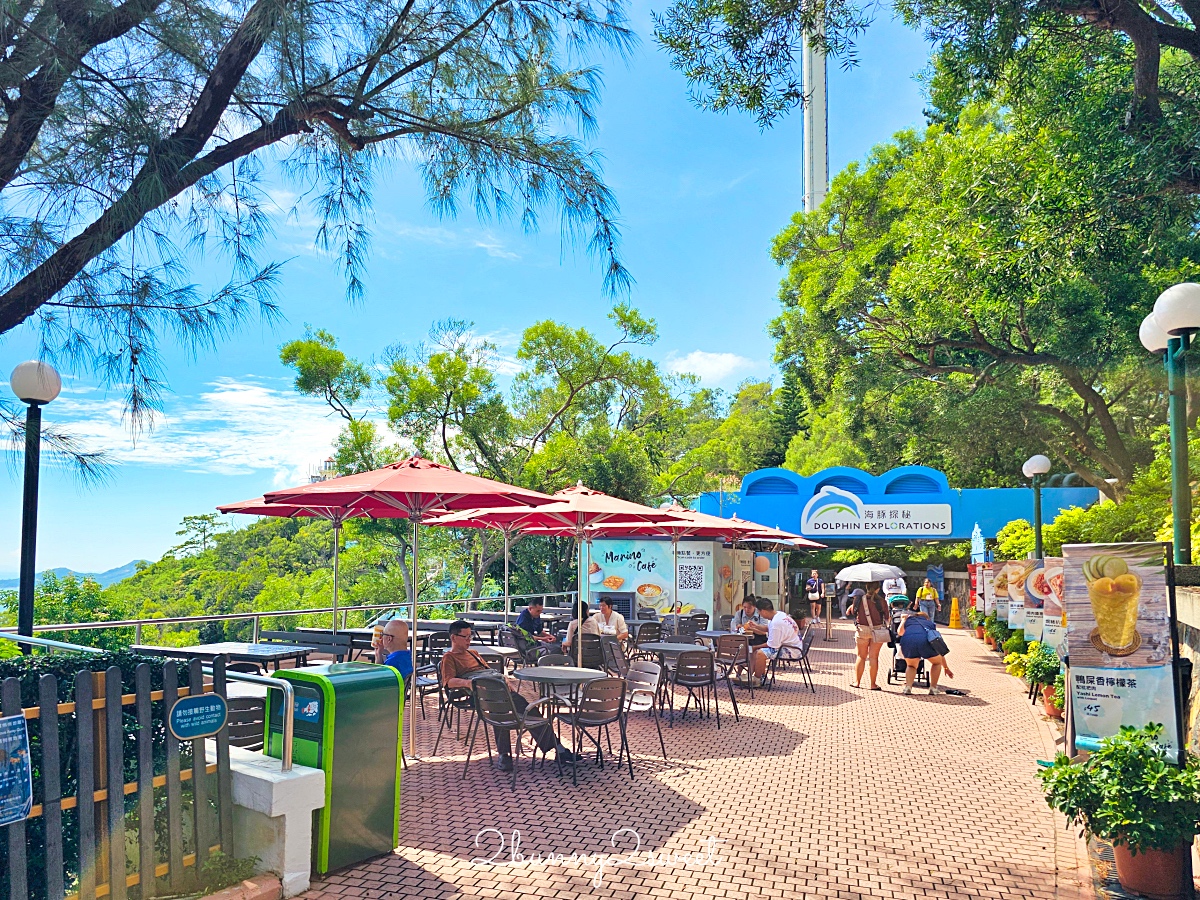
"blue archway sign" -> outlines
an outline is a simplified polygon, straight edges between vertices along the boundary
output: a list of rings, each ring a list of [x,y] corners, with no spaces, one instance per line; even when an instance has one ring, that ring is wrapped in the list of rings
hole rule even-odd
[[[213,693],[207,693],[180,698],[172,707],[169,718],[169,728],[173,736],[180,740],[192,740],[211,736],[217,733],[226,723],[228,710],[225,698]]]

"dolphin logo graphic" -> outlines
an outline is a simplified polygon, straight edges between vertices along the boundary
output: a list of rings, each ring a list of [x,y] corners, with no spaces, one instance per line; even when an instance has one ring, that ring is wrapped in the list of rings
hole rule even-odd
[[[863,509],[861,501],[858,496],[850,492],[831,486],[825,486],[806,503],[802,515],[802,523],[806,524],[818,520],[827,515],[846,515],[858,520],[863,519]]]

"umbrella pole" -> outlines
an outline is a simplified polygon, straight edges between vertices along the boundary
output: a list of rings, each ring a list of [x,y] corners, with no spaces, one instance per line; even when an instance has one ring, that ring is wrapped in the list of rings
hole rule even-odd
[[[504,621],[507,626],[509,622],[511,608],[510,605],[509,582],[509,541],[510,533],[508,529],[503,529],[504,543],[504,582],[505,614]]]
[[[577,537],[576,541],[577,549],[578,586],[577,599],[577,629],[575,637],[577,652],[577,665],[582,668],[582,651],[583,603],[585,603],[584,594],[586,587],[587,574],[583,556],[583,550],[584,542]]]
[[[413,672],[409,693],[409,700],[405,712],[409,714],[409,756],[416,758],[416,748],[415,741],[416,721],[411,716],[411,711],[415,709],[417,698],[417,679],[415,675],[417,667],[417,602],[419,590],[418,574],[419,570],[419,520],[417,516],[412,517],[412,570],[411,577],[412,593],[410,606],[411,614],[410,648]]]
[[[673,606],[675,613],[675,624],[676,634],[678,631],[681,606],[678,590],[678,536],[673,534],[672,539],[673,571]]]
[[[336,518],[333,523],[333,598],[332,605],[333,609],[332,632],[336,635],[338,628],[337,618],[338,614],[339,560],[339,549],[340,543],[339,538],[341,523]]]

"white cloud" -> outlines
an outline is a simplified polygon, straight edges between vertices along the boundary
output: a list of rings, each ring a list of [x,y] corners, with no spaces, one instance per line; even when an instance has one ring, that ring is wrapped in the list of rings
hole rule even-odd
[[[680,357],[673,352],[667,357],[667,367],[669,371],[679,374],[688,373],[695,375],[704,383],[717,383],[722,382],[736,374],[745,372],[758,367],[757,363],[750,359],[731,352],[711,352],[700,350],[694,350]]]
[[[122,416],[121,400],[78,398],[65,393],[55,405],[55,418],[90,448],[106,450],[115,461],[125,464],[170,466],[187,470],[233,475],[262,471],[272,471],[275,486],[303,483],[310,471],[329,455],[343,423],[321,403],[271,384],[272,380],[286,385],[286,380],[247,376],[215,379],[199,397],[175,398],[149,428],[133,439]]]

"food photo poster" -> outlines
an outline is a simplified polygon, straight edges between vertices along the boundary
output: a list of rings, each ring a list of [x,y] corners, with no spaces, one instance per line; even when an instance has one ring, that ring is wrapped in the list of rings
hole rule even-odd
[[[1163,724],[1169,752],[1178,752],[1178,726],[1165,547],[1158,543],[1065,545],[1063,549],[1068,646],[1070,663],[1069,677],[1076,733],[1096,740],[1116,734],[1122,725],[1141,727],[1154,722]]]

